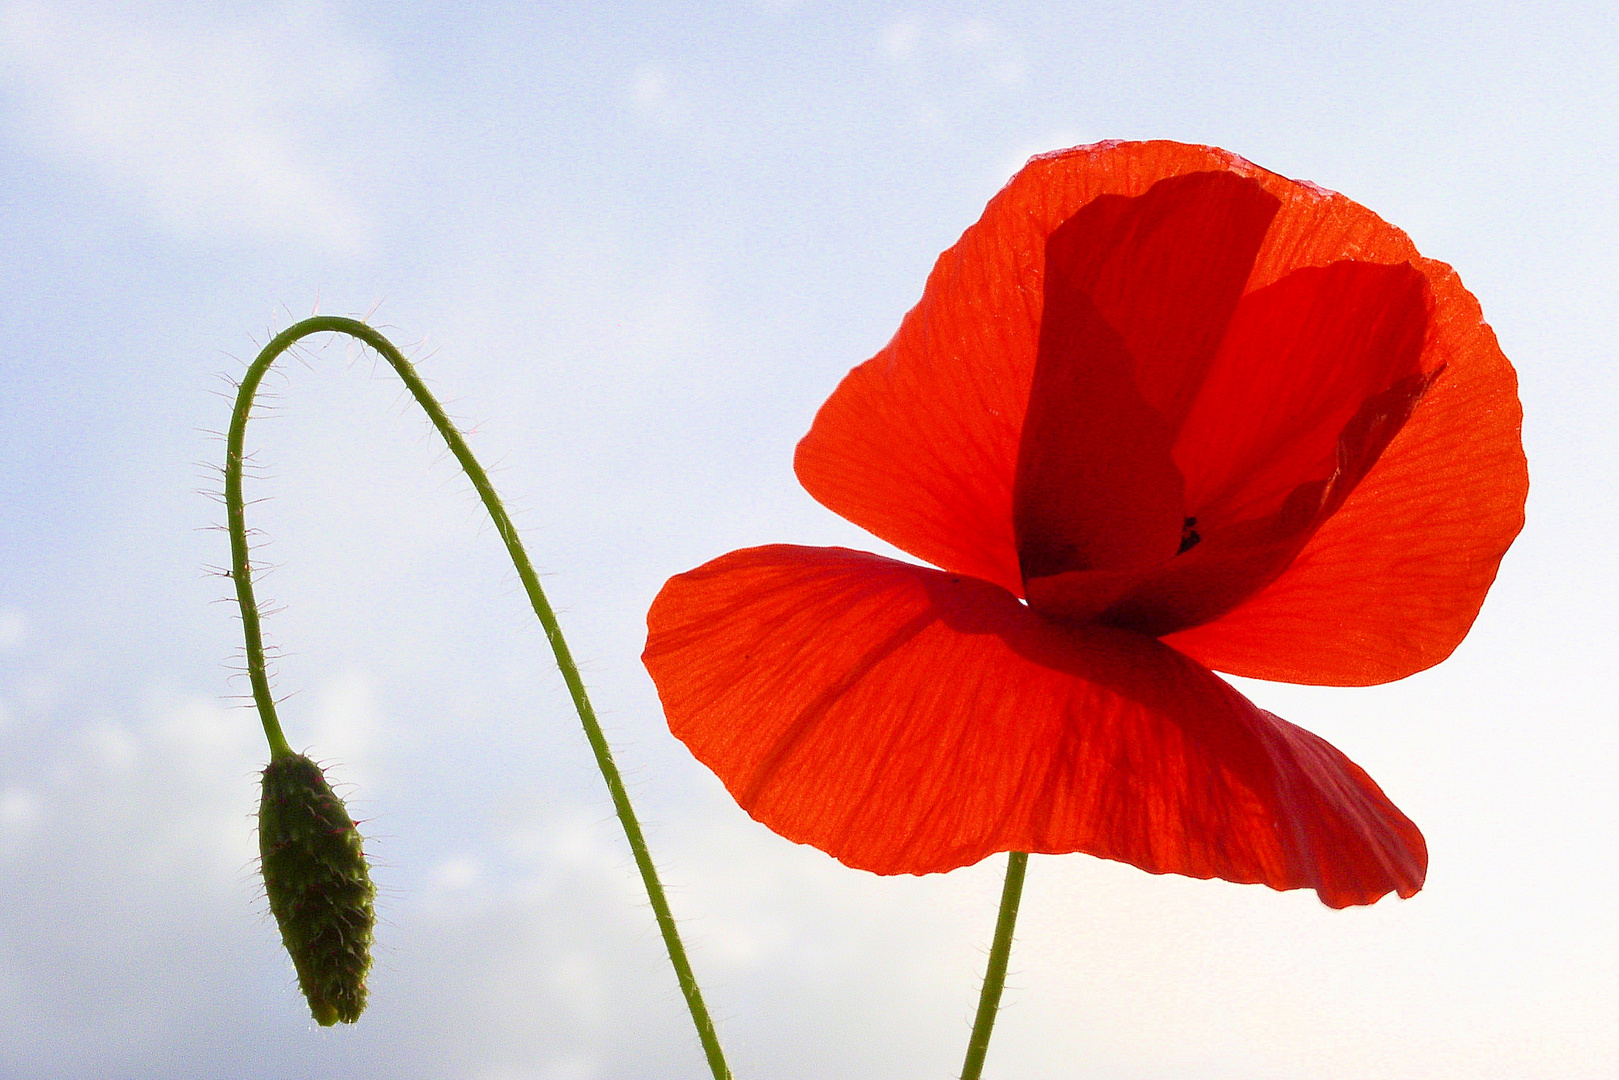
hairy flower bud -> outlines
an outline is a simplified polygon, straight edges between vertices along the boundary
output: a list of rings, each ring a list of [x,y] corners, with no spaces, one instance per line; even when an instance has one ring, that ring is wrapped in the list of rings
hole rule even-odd
[[[323,1026],[355,1022],[364,1008],[374,922],[374,894],[360,836],[341,799],[336,796],[320,767],[301,754],[278,756],[264,769],[259,824],[261,864],[269,903],[315,1020]]]

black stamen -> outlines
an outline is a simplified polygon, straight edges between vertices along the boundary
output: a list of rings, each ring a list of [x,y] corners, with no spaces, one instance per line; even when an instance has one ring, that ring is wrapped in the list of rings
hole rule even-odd
[[[1197,518],[1193,516],[1184,518],[1182,536],[1177,554],[1185,553],[1200,542],[1201,536],[1196,530]]]

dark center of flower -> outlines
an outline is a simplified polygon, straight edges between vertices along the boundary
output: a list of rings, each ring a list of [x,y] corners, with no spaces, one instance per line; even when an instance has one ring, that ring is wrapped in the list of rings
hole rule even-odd
[[[1198,519],[1194,516],[1184,518],[1181,538],[1177,554],[1185,553],[1200,542],[1201,536],[1195,527]]]

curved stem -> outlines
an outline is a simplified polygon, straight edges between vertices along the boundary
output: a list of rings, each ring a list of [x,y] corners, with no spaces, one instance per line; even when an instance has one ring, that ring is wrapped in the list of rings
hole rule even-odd
[[[241,380],[228,435],[225,492],[233,561],[233,576],[242,616],[249,674],[254,698],[274,757],[292,753],[278,723],[267,679],[258,612],[252,586],[241,487],[245,428],[258,387],[272,363],[302,337],[321,332],[347,333],[377,351],[395,370],[443,438],[476,489],[508,551],[534,611],[545,632],[628,841],[707,1060],[716,1080],[730,1080],[731,1075],[688,959],[636,815],[571,653],[517,532],[493,486],[458,431],[408,361],[387,339],[365,323],[345,317],[323,316],[303,320],[280,333],[265,346]]]
[[[1006,875],[995,933],[973,1028],[960,1080],[978,1080],[981,1075],[1006,976],[1015,925],[1023,887],[1028,858],[1028,853],[1014,851],[1009,853]]]

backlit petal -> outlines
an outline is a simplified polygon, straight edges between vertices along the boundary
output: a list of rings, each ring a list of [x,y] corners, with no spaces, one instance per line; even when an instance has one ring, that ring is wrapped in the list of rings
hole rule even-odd
[[[1340,435],[1365,401],[1419,371],[1428,317],[1425,278],[1411,266],[1342,261],[1326,267],[1301,269],[1243,298],[1175,441],[1174,456],[1186,483],[1187,514],[1197,515],[1203,542],[1214,542],[1224,524],[1272,516],[1300,484],[1329,479],[1335,468]]]
[[[1342,261],[1323,268],[1304,268],[1243,298],[1176,437],[1174,456],[1185,482],[1185,511],[1196,540],[1136,572],[1066,572],[1025,582],[1030,605],[1043,613],[1071,621],[1093,619],[1158,636],[1210,621],[1239,605],[1273,581],[1294,559],[1317,527],[1343,503],[1411,413],[1430,382],[1417,369],[1428,319],[1425,279],[1412,267]]]
[[[1047,240],[1039,351],[1021,437],[1014,491],[1014,520],[1024,579],[1073,571],[1151,564],[1176,554],[1184,520],[1181,476],[1170,450],[1176,431],[1222,341],[1278,201],[1252,180],[1223,172],[1198,172],[1161,181],[1140,196],[1102,195],[1058,226]]]
[[[1144,635],[1101,627],[1069,628],[1045,621],[995,585],[856,552],[780,546],[736,552],[669,581],[650,610],[646,660],[673,730],[755,818],[792,840],[812,844],[850,865],[882,873],[941,872],[1003,850],[1083,851],[1155,871],[1314,889],[1333,906],[1370,903],[1391,890],[1409,896],[1421,886],[1427,859],[1421,836],[1360,769],[1320,739],[1257,709],[1207,669]]]
[[[1298,186],[1222,150],[1167,142],[1100,144],[1036,158],[991,200],[982,217],[936,263],[921,299],[887,347],[848,375],[824,405],[798,449],[795,468],[805,488],[830,509],[923,560],[950,570],[985,578],[1021,595],[1022,583],[1013,524],[1013,490],[1020,440],[1036,364],[1043,304],[1046,240],[1060,225],[1100,195],[1141,196],[1163,179],[1198,172],[1227,172],[1251,179],[1284,203]]]
[[[1416,257],[1404,235],[1387,226],[1375,244],[1362,237],[1360,251],[1381,261],[1408,260],[1427,280],[1433,305],[1420,363],[1433,382],[1366,475],[1316,530],[1285,571],[1255,596],[1213,621],[1169,635],[1165,640],[1217,670],[1278,681],[1335,685],[1368,685],[1398,679],[1436,664],[1452,652],[1471,626],[1504,554],[1522,526],[1528,479],[1521,443],[1521,412],[1514,374],[1472,297],[1447,265]]]
[[[1346,501],[1420,403],[1432,380],[1417,368],[1428,316],[1423,278],[1412,267],[1342,262],[1323,268],[1306,268],[1246,297],[1176,444],[1176,456],[1187,483],[1187,512],[1200,541],[1109,607],[1103,621],[1158,636],[1207,623],[1243,604],[1285,572],[1314,533]]]

